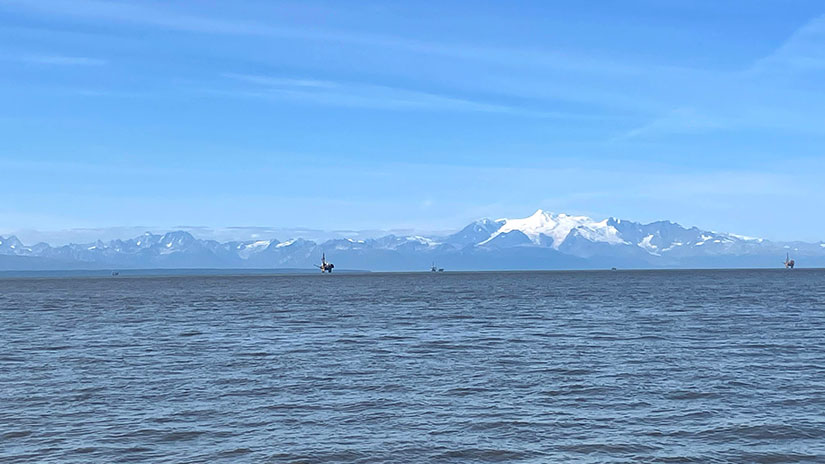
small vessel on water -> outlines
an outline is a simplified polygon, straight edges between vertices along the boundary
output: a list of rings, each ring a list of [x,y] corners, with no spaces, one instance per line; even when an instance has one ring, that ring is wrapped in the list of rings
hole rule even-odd
[[[786,253],[786,259],[784,263],[786,269],[793,269],[795,265],[795,260],[791,259],[790,260],[789,253]]]
[[[433,261],[431,268],[431,272],[444,272],[444,269],[442,268],[438,268]]]
[[[316,265],[321,271],[322,273],[327,272],[332,273],[334,266],[335,265],[331,263],[326,261],[325,257],[325,253],[322,253],[322,260],[320,265]]]

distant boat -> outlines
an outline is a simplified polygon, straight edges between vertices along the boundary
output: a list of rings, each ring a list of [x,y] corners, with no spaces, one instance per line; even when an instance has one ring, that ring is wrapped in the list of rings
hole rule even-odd
[[[786,269],[793,269],[795,265],[795,260],[789,258],[789,253],[786,253],[786,259],[784,263]]]
[[[434,261],[431,267],[431,272],[444,272],[444,270],[443,268],[439,268],[435,265]]]
[[[110,274],[113,276],[119,276],[119,272],[115,271],[114,271]]]

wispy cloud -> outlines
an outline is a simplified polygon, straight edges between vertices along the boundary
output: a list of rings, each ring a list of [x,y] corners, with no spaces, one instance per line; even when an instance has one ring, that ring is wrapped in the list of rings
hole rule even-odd
[[[328,105],[403,110],[417,109],[482,112],[553,118],[595,119],[584,112],[597,108],[605,118],[605,110],[637,119],[640,115],[647,120],[626,128],[613,141],[665,135],[759,128],[819,133],[825,130],[818,125],[821,97],[808,95],[777,79],[792,72],[825,70],[825,15],[813,18],[788,37],[776,50],[742,71],[716,71],[667,66],[558,50],[502,47],[432,41],[360,31],[336,30],[209,16],[187,13],[167,3],[107,2],[95,0],[7,0],[0,7],[24,10],[91,21],[105,21],[190,33],[226,35],[334,43],[364,48],[384,48],[412,55],[428,55],[468,63],[484,71],[479,78],[466,83],[454,82],[454,88],[473,90],[473,98],[382,85],[235,74],[227,76],[253,85],[247,88],[215,92],[255,98],[286,99]],[[53,56],[52,64],[102,64],[102,60]],[[509,97],[530,101],[528,105],[516,105]],[[640,78],[652,85],[640,89]],[[570,74],[557,80],[558,71]],[[771,88],[770,97],[766,97],[765,88]],[[784,113],[788,118],[770,117]],[[568,111],[578,105],[579,112]]]
[[[615,61],[603,56],[589,56],[554,50],[484,46],[462,43],[449,43],[419,40],[396,36],[337,30],[327,30],[316,27],[297,27],[246,20],[215,18],[180,13],[170,9],[154,8],[144,3],[114,2],[105,2],[94,0],[7,0],[2,6],[38,11],[43,14],[68,16],[93,20],[115,21],[127,24],[138,24],[182,32],[222,35],[265,37],[341,43],[353,45],[388,48],[415,53],[514,66],[521,66],[596,73],[606,75],[642,76],[650,73],[650,66]],[[689,70],[669,69],[673,71],[688,72]]]
[[[674,102],[674,106],[643,123],[624,132],[612,141],[677,134],[689,134],[744,130],[764,130],[813,135],[825,135],[825,126],[821,121],[825,98],[818,88],[810,86],[811,76],[821,81],[825,67],[825,14],[812,19],[797,29],[774,51],[756,60],[749,66],[741,70],[715,74],[696,82],[679,80],[681,98]]]
[[[264,240],[276,239],[281,241],[296,238],[321,242],[332,239],[351,239],[364,240],[381,237],[391,234],[400,235],[446,235],[455,231],[451,229],[444,230],[416,229],[365,229],[327,230],[297,227],[241,226],[216,227],[192,225],[152,226],[139,226],[101,227],[81,227],[66,229],[0,229],[0,236],[14,235],[27,245],[44,242],[54,246],[59,246],[71,243],[92,243],[98,240],[104,241],[129,239],[140,236],[147,232],[160,235],[168,232],[182,230],[190,233],[200,239],[215,240],[222,242],[233,241]]]
[[[321,88],[334,88],[340,85],[335,82],[325,80],[309,79],[282,78],[247,74],[233,73],[225,73],[224,76],[230,78],[255,84],[273,87],[298,87]]]
[[[766,56],[756,60],[748,71],[749,74],[769,74],[791,72],[825,70],[825,14],[812,19],[792,33],[776,50]]]
[[[174,4],[139,2],[105,2],[94,0],[6,0],[0,7],[33,11],[45,15],[62,16],[93,22],[101,21],[187,33],[245,37],[283,41],[314,42],[350,47],[361,53],[388,52],[416,59],[420,58],[438,60],[446,69],[458,63],[464,70],[457,80],[447,72],[437,78],[443,83],[450,83],[454,87],[505,97],[531,100],[545,104],[556,102],[634,112],[666,111],[667,107],[653,95],[641,95],[621,88],[636,86],[640,79],[675,81],[712,78],[707,71],[626,60],[617,60],[610,56],[600,56],[594,53],[571,52],[557,48],[497,46],[462,42],[441,41],[367,32],[359,30],[326,29],[315,24],[304,26],[209,16],[204,13],[193,14],[174,9]],[[353,99],[325,97],[328,102],[335,100],[342,104],[353,105]],[[395,102],[392,106],[397,108],[417,106],[403,97],[403,103]],[[486,109],[476,107],[476,111],[508,112],[485,103]],[[464,72],[474,73],[477,68],[477,75],[471,80],[466,79]],[[459,102],[452,102],[449,106],[467,106]],[[306,82],[306,87],[312,87],[313,82]],[[586,76],[582,80],[571,76]]]
[[[225,77],[254,86],[233,93],[240,96],[299,100],[316,104],[394,110],[427,110],[496,113],[522,116],[548,118],[580,118],[589,116],[579,114],[537,110],[465,99],[401,88],[379,85],[300,78],[289,78],[233,73],[225,73]]]
[[[21,61],[35,64],[61,66],[101,66],[107,64],[106,60],[95,58],[79,56],[42,55],[28,55],[20,58]]]
[[[642,125],[634,128],[612,139],[613,142],[643,137],[676,134],[698,134],[730,127],[731,121],[701,113],[692,108],[685,107],[675,109],[664,115]]]
[[[0,61],[31,64],[35,65],[52,66],[87,66],[91,67],[98,66],[103,66],[109,63],[103,59],[85,56],[78,56],[51,54],[1,54]]]

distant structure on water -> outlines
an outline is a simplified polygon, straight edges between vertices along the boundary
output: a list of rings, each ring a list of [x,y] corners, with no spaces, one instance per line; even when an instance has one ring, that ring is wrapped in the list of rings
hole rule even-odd
[[[434,262],[433,263],[431,267],[431,272],[444,272],[444,269],[442,268],[438,268]]]
[[[786,254],[786,259],[784,263],[786,269],[793,269],[795,265],[795,260],[791,259],[790,260],[789,253]]]
[[[334,266],[335,265],[331,263],[326,261],[324,252],[323,254],[322,252],[322,259],[321,264],[316,266],[321,270],[322,273],[327,272],[332,273]]]

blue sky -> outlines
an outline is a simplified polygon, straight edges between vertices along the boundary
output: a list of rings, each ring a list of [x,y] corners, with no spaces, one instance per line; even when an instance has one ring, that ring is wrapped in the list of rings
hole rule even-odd
[[[0,232],[55,241],[128,235],[140,229],[162,230],[185,227],[242,239],[262,231],[282,238],[296,229],[441,231],[457,228],[479,217],[522,217],[538,209],[646,221],[667,219],[704,228],[776,239],[825,240],[825,4],[819,1],[427,2],[289,2],[5,0],[0,8]]]

